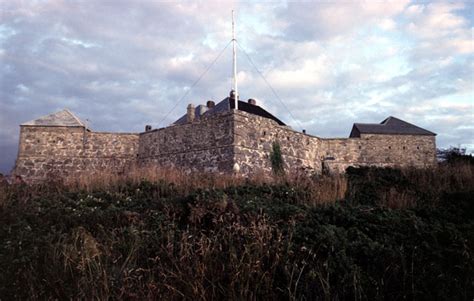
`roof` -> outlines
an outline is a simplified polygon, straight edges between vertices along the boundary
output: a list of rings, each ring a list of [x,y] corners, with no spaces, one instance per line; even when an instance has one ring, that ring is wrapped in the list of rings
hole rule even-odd
[[[21,126],[55,126],[76,127],[83,127],[87,128],[87,125],[71,112],[67,109],[62,109],[64,110],[58,112],[43,116],[37,119],[23,123]]]
[[[409,123],[392,116],[391,116],[383,120],[380,124],[362,123],[356,123],[354,124],[351,132],[350,137],[360,137],[360,134],[384,134],[407,135],[429,135],[433,136],[437,134]]]
[[[195,118],[198,119],[202,116],[207,116],[222,112],[229,111],[232,109],[235,109],[235,99],[227,97],[212,108],[200,105],[195,108]],[[238,100],[238,109],[245,112],[255,115],[274,120],[276,122],[280,125],[286,125],[282,121],[264,109],[257,105],[253,105],[243,101]],[[186,113],[172,124],[182,124],[186,123]]]

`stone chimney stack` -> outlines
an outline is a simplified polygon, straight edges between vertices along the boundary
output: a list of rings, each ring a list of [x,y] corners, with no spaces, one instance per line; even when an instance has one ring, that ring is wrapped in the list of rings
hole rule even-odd
[[[207,107],[203,105],[200,105],[198,106],[199,110],[199,118],[207,111]]]
[[[248,103],[252,105],[256,105],[256,100],[254,99],[248,99]]]
[[[187,122],[193,122],[195,118],[195,108],[193,104],[189,104],[187,108]]]
[[[207,101],[206,105],[208,109],[211,109],[215,107],[215,102],[211,100]]]

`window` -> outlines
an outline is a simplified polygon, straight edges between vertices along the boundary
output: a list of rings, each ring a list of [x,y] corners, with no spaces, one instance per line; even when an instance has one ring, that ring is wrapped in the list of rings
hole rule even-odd
[[[263,136],[266,136],[266,131],[263,131]]]

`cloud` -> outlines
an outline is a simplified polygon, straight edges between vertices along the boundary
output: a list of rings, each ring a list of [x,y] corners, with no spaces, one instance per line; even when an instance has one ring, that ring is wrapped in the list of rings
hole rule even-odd
[[[471,3],[387,1],[322,1],[310,3],[230,3],[226,2],[170,3],[151,1],[0,1],[0,153],[0,171],[7,172],[12,167],[18,142],[18,124],[67,107],[84,119],[88,119],[94,130],[130,132],[142,131],[145,124],[164,127],[182,114],[187,103],[204,103],[209,99],[219,101],[228,95],[231,85],[231,48],[227,48],[217,62],[174,110],[170,111],[230,40],[230,7],[236,7],[239,43],[278,94],[276,97],[242,51],[238,50],[239,89],[242,98],[257,98],[260,104],[295,128],[304,127],[309,133],[325,137],[348,135],[353,122],[379,122],[391,114],[439,133],[438,140],[440,147],[459,143],[472,144],[473,55]]]
[[[390,18],[402,12],[409,1],[405,0],[384,2],[378,1],[340,1],[330,2],[322,1],[299,3],[301,2],[290,2],[286,8],[279,11],[279,16],[287,20],[287,26],[285,30],[287,37],[297,40],[321,40],[333,38],[341,35],[345,35],[365,25],[381,23],[380,25],[387,28],[394,28],[393,22]]]
[[[407,17],[409,21],[406,27],[407,32],[417,39],[417,46],[414,52],[414,59],[430,59],[434,57],[441,57],[454,54],[465,55],[474,54],[474,47],[472,29],[469,23],[472,21],[457,13],[464,10],[472,11],[474,8],[474,4],[468,2],[464,3],[461,2],[457,3],[441,3],[419,4],[412,5],[407,8]]]

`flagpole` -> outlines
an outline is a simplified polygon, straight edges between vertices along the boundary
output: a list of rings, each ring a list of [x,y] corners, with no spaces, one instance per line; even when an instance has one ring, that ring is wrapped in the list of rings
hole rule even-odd
[[[233,52],[233,89],[235,93],[235,107],[238,111],[238,95],[237,76],[237,65],[236,46],[235,28],[234,11],[233,9],[232,11],[232,32]]]

